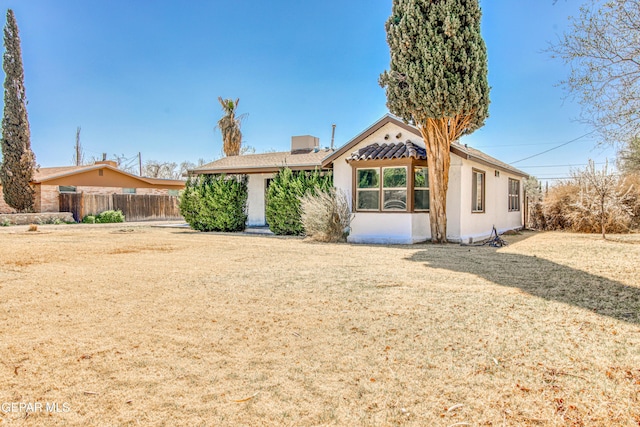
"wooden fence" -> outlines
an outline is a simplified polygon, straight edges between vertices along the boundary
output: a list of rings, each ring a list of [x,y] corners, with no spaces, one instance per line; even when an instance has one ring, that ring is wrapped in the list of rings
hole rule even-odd
[[[178,206],[178,196],[156,195],[118,194],[107,194],[61,193],[59,197],[59,212],[71,212],[75,220],[79,222],[87,215],[95,215],[107,210],[122,210],[126,221],[163,220],[182,220]]]

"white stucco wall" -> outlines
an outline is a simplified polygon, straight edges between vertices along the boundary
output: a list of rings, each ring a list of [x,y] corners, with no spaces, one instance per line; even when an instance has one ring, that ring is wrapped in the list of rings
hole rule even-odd
[[[382,212],[378,213],[362,212],[356,212],[352,218],[351,227],[351,232],[348,238],[348,242],[355,243],[405,244],[410,244],[427,241],[430,236],[428,213],[394,213]]]
[[[262,226],[266,225],[265,208],[265,191],[266,179],[273,178],[274,174],[270,173],[268,174],[250,174],[248,180],[248,194],[247,209],[248,213],[247,226]]]
[[[457,240],[465,242],[476,241],[489,237],[494,225],[499,233],[509,230],[522,228],[523,197],[522,178],[499,169],[499,176],[495,176],[496,168],[469,160],[463,159],[463,165],[460,176],[462,185],[461,186],[460,233]],[[473,169],[485,172],[485,211],[481,213],[472,213],[472,173]],[[508,212],[508,182],[509,178],[518,180],[520,184],[520,211]]]
[[[447,238],[451,241],[476,241],[489,237],[493,226],[500,232],[522,227],[523,194],[522,178],[501,170],[499,178],[495,176],[495,168],[476,162],[462,158],[452,153],[447,198]],[[348,240],[355,243],[414,243],[431,239],[430,226],[428,213],[355,212],[351,224],[351,231]],[[417,145],[425,146],[421,138],[391,123],[387,124],[334,161],[334,186],[344,191],[353,212],[352,169],[346,160],[354,151],[376,142],[380,144],[410,140]],[[485,213],[472,213],[472,172],[474,168],[485,172]],[[508,212],[508,178],[520,180],[520,211]],[[402,134],[401,138],[395,138],[398,133]],[[384,139],[385,135],[389,135],[389,139]]]
[[[355,243],[386,243],[409,244],[425,241],[430,238],[429,218],[427,213],[401,213],[379,212],[354,212],[351,224],[351,231],[347,241]],[[421,138],[394,124],[388,123],[366,138],[364,140],[334,161],[333,166],[334,186],[345,193],[353,212],[352,175],[352,168],[345,160],[355,151],[374,143],[392,143],[410,140],[414,143],[425,147]],[[397,134],[401,134],[401,138],[396,138]],[[390,137],[385,140],[386,134]]]

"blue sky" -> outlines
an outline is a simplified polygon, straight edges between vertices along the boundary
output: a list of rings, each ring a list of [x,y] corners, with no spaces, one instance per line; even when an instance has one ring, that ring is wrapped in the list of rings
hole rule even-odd
[[[260,152],[289,150],[290,136],[308,134],[320,137],[321,145],[329,146],[332,123],[336,124],[336,146],[342,145],[387,112],[384,92],[377,82],[379,74],[388,67],[389,53],[383,25],[391,10],[391,0],[327,0],[320,2],[284,0],[183,1],[0,0],[1,9],[13,8],[20,28],[33,148],[39,164],[50,167],[71,164],[77,126],[82,126],[81,139],[86,155],[99,157],[102,152],[133,157],[140,151],[143,159],[169,161],[213,159],[221,155],[221,134],[213,129],[222,112],[216,98],[240,98],[239,111],[248,114],[243,124],[243,141]],[[581,1],[523,0],[482,0],[484,35],[488,51],[492,103],[485,127],[461,141],[509,163],[533,155],[588,133],[590,129],[574,121],[580,109],[556,84],[568,74],[568,68],[542,51],[566,29],[568,16],[576,13]],[[585,164],[590,157],[599,163],[615,157],[615,149],[597,147],[592,135],[548,153],[513,165],[541,178],[566,177],[571,166]]]

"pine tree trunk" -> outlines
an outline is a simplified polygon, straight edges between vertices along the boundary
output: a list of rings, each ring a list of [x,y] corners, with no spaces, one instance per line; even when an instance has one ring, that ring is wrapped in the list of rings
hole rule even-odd
[[[450,142],[448,129],[448,119],[440,119],[438,120],[429,120],[425,127],[419,127],[426,147],[429,182],[430,207],[429,216],[430,220],[431,238],[432,243],[447,243],[447,232],[446,199],[447,195],[450,163]]]

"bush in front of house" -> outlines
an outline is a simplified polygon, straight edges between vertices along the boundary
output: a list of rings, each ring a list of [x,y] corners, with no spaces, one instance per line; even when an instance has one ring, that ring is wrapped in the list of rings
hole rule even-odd
[[[351,216],[346,196],[343,191],[332,188],[328,191],[311,191],[301,197],[301,219],[305,232],[306,236],[313,240],[324,242],[344,242],[349,231]]]
[[[269,185],[266,200],[266,219],[271,231],[279,235],[304,235],[304,227],[301,220],[300,198],[311,191],[329,191],[333,185],[333,181],[331,173],[324,174],[317,170],[312,172],[295,172],[288,168],[284,168],[278,172]]]
[[[182,215],[191,228],[200,231],[212,231],[233,232],[242,231],[246,228],[247,214],[247,205],[248,191],[246,175],[236,175],[228,176],[224,175],[201,175],[188,179],[184,190],[179,197],[179,207]]]
[[[87,216],[83,217],[81,222],[84,223],[88,224],[92,224],[96,223],[96,217],[93,215],[85,215]]]
[[[108,210],[102,212],[96,216],[95,223],[120,223],[125,221],[125,216],[121,210],[113,211],[115,210]]]
[[[111,223],[120,223],[125,221],[125,216],[121,210],[113,211],[115,210],[108,210],[101,213],[97,215],[87,215],[82,219],[82,223],[90,224]]]

